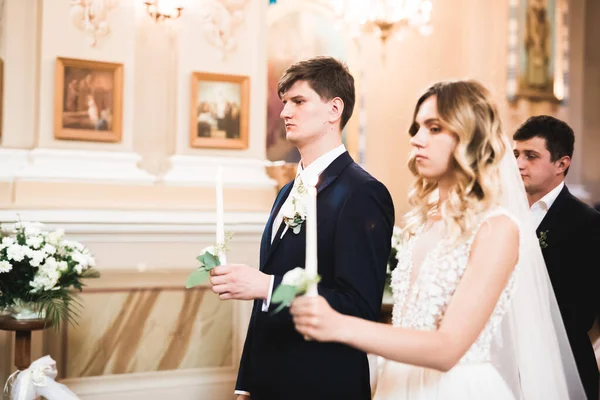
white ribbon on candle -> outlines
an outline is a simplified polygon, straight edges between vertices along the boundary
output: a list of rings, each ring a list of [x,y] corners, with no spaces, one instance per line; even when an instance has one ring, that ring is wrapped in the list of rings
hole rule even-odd
[[[5,385],[4,390],[6,394],[9,383],[14,379],[10,396],[11,400],[34,400],[40,396],[44,396],[48,400],[80,400],[77,396],[64,385],[59,383],[54,380],[57,375],[56,362],[49,356],[45,356],[33,362],[30,367],[22,371],[17,371],[10,376]]]

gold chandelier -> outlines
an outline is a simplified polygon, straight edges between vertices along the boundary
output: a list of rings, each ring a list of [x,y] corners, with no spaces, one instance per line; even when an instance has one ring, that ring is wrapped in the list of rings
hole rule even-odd
[[[147,13],[157,22],[166,20],[171,19],[176,19],[180,17],[183,7],[176,2],[170,1],[165,2],[161,2],[158,0],[148,0],[144,2]]]
[[[416,30],[423,35],[431,34],[430,16],[432,8],[431,0],[335,0],[334,5],[335,12],[353,32],[355,35],[370,34],[376,34],[384,44],[392,36],[401,38],[411,29]]]

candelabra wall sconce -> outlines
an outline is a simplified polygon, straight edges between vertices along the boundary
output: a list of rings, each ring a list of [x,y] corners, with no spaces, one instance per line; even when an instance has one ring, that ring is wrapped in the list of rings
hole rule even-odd
[[[221,58],[225,58],[226,54],[234,49],[237,45],[236,32],[238,27],[244,22],[247,5],[250,3],[250,0],[205,0],[202,2],[201,15],[201,20],[203,24],[205,37],[208,42],[213,46],[219,49]]]
[[[109,11],[117,6],[118,0],[71,0],[71,20],[74,25],[85,33],[88,37],[90,46],[96,46],[100,37],[109,35],[110,29],[107,19]]]
[[[144,2],[146,9],[147,13],[157,22],[166,20],[170,19],[173,20],[179,18],[183,9],[183,7],[179,5],[171,5],[173,4],[166,5],[158,0],[149,0]]]

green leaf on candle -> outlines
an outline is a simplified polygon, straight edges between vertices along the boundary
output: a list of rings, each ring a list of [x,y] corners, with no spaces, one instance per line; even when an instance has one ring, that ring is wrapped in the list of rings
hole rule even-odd
[[[186,281],[186,288],[189,288],[203,284],[208,278],[209,276],[209,271],[204,268],[205,267],[200,267],[189,275]]]
[[[195,258],[200,262],[200,267],[189,275],[187,279],[185,284],[187,289],[196,286],[204,284],[208,279],[210,270],[217,266],[221,265],[219,258],[208,251],[205,251]]]
[[[295,286],[280,284],[274,292],[272,296],[271,302],[274,304],[279,304],[279,307],[272,312],[271,315],[276,314],[284,308],[290,306],[292,301],[294,300],[296,296],[297,290]]]
[[[271,303],[280,305],[270,314],[273,315],[279,312],[285,307],[289,307],[295,298],[306,293],[310,285],[319,283],[321,279],[319,275],[312,277],[307,276],[305,268],[298,267],[287,272],[284,276],[281,284],[274,291],[271,299]]]
[[[215,267],[221,265],[219,258],[208,252],[206,252],[197,257],[197,260],[209,271]]]

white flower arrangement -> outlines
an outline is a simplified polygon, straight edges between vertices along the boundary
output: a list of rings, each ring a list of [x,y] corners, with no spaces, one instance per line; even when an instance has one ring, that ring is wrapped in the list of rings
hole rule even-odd
[[[83,286],[82,279],[99,277],[99,273],[94,269],[95,261],[89,250],[79,242],[64,239],[65,232],[61,230],[52,231],[44,230],[44,225],[36,222],[19,222],[12,224],[3,224],[0,233],[0,310],[6,308],[11,309],[14,318],[49,318],[57,328],[64,320],[73,323],[80,305],[73,290],[74,289],[81,291]]]

